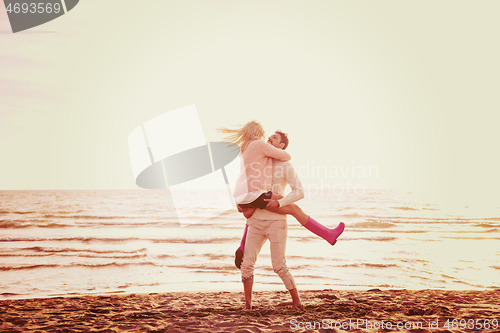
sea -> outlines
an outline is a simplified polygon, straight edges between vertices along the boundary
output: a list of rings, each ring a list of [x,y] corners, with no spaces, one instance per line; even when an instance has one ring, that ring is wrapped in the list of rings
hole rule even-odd
[[[207,208],[200,201],[192,201],[191,212],[200,221],[189,224],[180,224],[168,190],[32,190],[0,191],[0,299],[14,299],[124,293],[158,293],[184,291],[242,291],[240,271],[234,265],[234,254],[243,233],[245,218],[234,209],[203,220]],[[384,190],[366,190],[361,193],[313,193],[298,203],[306,213],[325,225],[335,228],[342,220],[347,227],[334,247],[303,227],[292,217],[288,216],[287,264],[296,280],[299,290],[316,289],[421,289],[478,290],[500,288],[500,207],[484,210],[472,210],[466,204],[451,209],[429,201],[412,193]],[[268,241],[264,246],[256,263],[254,290],[286,290],[272,268]]]

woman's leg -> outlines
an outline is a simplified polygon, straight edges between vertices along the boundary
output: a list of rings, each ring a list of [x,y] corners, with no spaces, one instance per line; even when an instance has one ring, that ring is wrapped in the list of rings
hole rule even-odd
[[[289,204],[289,205],[282,207],[278,208],[272,212],[285,215],[292,215],[300,224],[304,226],[307,222],[309,216],[303,212],[303,211],[300,207],[295,204]]]
[[[235,266],[239,269],[241,269],[241,265],[244,253],[244,248],[246,240],[248,230],[248,226],[246,223],[245,226],[244,233],[241,240],[240,245],[237,249],[235,253]]]
[[[301,208],[295,204],[291,204],[286,206],[278,208],[272,212],[280,214],[285,214],[294,216],[300,224],[313,233],[324,239],[333,246],[336,243],[337,239],[342,233],[344,231],[345,225],[342,221],[336,228],[332,229],[326,227],[319,223],[303,212]]]

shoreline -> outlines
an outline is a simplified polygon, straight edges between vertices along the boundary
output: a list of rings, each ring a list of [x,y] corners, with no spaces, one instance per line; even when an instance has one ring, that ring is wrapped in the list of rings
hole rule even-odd
[[[7,293],[0,297],[0,304],[5,301],[24,300],[38,299],[36,300],[59,298],[101,297],[104,296],[124,296],[135,295],[139,296],[158,295],[185,294],[199,294],[222,293],[241,294],[243,298],[243,289],[241,285],[240,288],[230,288],[222,290],[202,289],[166,291],[141,291],[140,289],[136,291],[113,291],[89,292],[62,294],[24,296],[20,294],[11,294]],[[496,291],[500,292],[500,288],[495,286],[489,287],[464,289],[426,288],[411,288],[391,286],[390,287],[372,286],[335,286],[335,289],[328,286],[324,287],[320,286],[307,289],[299,289],[299,293],[317,292],[321,291],[328,292],[355,292],[353,293],[368,292],[374,290],[379,290],[382,292],[392,292],[403,291],[414,292],[423,291],[472,292],[483,292]],[[278,293],[286,291],[283,285],[283,289],[277,290],[275,286],[262,285],[258,286],[254,285],[253,293],[270,293],[274,292]]]
[[[290,297],[288,291],[255,291],[253,297],[253,310],[244,310],[244,292],[217,291],[198,291],[140,294],[123,294],[0,300],[0,331],[12,332],[173,332],[195,331],[200,332],[234,332],[319,331],[359,331],[363,332],[388,331],[406,331],[419,332],[450,331],[457,332],[484,329],[489,325],[489,331],[500,330],[500,290],[438,290],[434,289],[418,290],[398,289],[336,290],[300,290],[300,296],[305,307],[305,311],[292,311]]]
[[[193,294],[200,293],[213,293],[228,292],[234,294],[243,294],[243,289],[240,285],[239,288],[230,288],[222,290],[208,289],[177,290],[167,291],[144,291],[140,289],[136,290],[119,291],[82,292],[78,292],[66,294],[46,294],[25,296],[21,294],[15,294],[5,293],[0,296],[0,305],[2,301],[19,300],[42,299],[65,298],[92,297],[111,296],[145,295]],[[459,289],[433,288],[411,288],[391,286],[336,286],[333,288],[329,286],[318,286],[309,288],[299,289],[299,293],[323,291],[354,292],[366,292],[371,290],[390,291],[399,291],[403,290],[413,292],[425,290],[428,291],[440,291],[461,292],[465,291],[472,292],[481,292],[496,291],[500,292],[500,288],[495,286],[481,288]],[[280,292],[286,289],[277,290],[276,286],[262,285],[258,286],[254,285],[253,292]]]

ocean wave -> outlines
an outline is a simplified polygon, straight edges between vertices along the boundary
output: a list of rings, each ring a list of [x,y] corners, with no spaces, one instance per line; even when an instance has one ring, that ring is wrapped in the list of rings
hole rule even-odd
[[[12,211],[0,210],[0,214],[17,214],[21,215],[30,214],[34,214],[37,212],[27,211]]]
[[[32,248],[27,248],[15,249],[15,252],[7,252],[9,251],[0,252],[0,257],[45,257],[55,255],[66,257],[88,258],[99,259],[103,258],[108,259],[130,259],[151,257],[146,252],[146,248],[136,250],[126,251],[99,250],[85,249],[56,248],[30,247]],[[172,255],[161,255],[157,258],[176,258]]]
[[[286,255],[286,258],[292,260],[299,259],[318,260],[325,260],[325,257],[308,256],[296,255]],[[341,261],[347,261],[344,259],[330,259],[328,260]],[[302,268],[302,265],[301,267],[298,268]],[[232,255],[231,257],[233,257]]]
[[[457,237],[450,237],[442,236],[441,238],[447,239],[462,240],[500,240],[500,238],[498,237],[479,237],[481,236],[473,237],[467,237],[463,236]]]
[[[108,227],[126,228],[147,227],[158,227],[179,226],[179,222],[168,222],[164,221],[150,222],[75,222],[71,221],[70,223],[58,222],[53,222],[45,220],[30,220],[26,221],[6,220],[0,220],[0,229],[12,229],[35,228],[85,228]]]
[[[473,225],[477,227],[488,228],[495,228],[499,226],[499,224],[497,223],[480,223]]]
[[[7,253],[3,252],[5,253],[0,253],[0,257],[46,257],[46,255],[42,254],[31,254],[13,253]]]
[[[0,238],[0,242],[45,242],[49,241],[56,242],[72,242],[95,243],[121,243],[133,241],[148,241],[154,243],[170,243],[175,244],[179,243],[194,244],[218,244],[223,243],[236,242],[240,240],[240,238],[235,236],[233,237],[205,238],[196,239],[196,238],[145,238],[133,237],[123,238],[110,238],[88,237],[63,237],[59,238],[39,237],[6,237]]]
[[[67,222],[59,220],[55,222],[52,220],[28,219],[20,220],[0,220],[0,229],[14,229],[37,228],[85,228],[108,227],[126,228],[147,227],[157,227],[178,226],[180,225],[178,221],[165,221],[165,219],[159,219],[159,221],[145,221],[141,222],[135,221],[130,221],[130,217],[126,217],[124,222],[123,220],[114,222],[108,220],[87,222],[68,220]]]
[[[75,254],[70,252],[71,253],[59,253],[60,256],[65,257],[76,257],[80,258],[101,259],[127,259],[146,258],[150,256],[145,253],[141,254],[137,254],[121,255],[120,254],[116,255],[95,254],[81,253]],[[39,254],[32,254],[34,253],[29,254],[13,253],[9,254],[5,253],[1,253],[0,257],[24,257],[22,258],[31,257],[46,257],[49,255]],[[50,255],[54,253],[48,254]]]
[[[0,238],[0,242],[39,242],[56,241],[54,242],[61,241],[61,242],[68,241],[75,241],[87,243],[94,242],[99,242],[112,243],[132,241],[145,240],[141,238],[107,238],[85,237],[80,237],[77,236],[73,237],[63,237],[59,238],[39,237],[8,237]]]
[[[66,224],[56,223],[53,222],[44,224],[42,223],[25,222],[19,221],[8,221],[2,220],[4,221],[0,221],[0,229],[13,229],[34,228],[66,228],[71,225]]]
[[[441,276],[445,278],[447,282],[449,282],[451,281],[458,284],[462,284],[466,285],[470,287],[479,288],[480,288],[484,287],[478,284],[474,284],[460,279],[456,277],[454,277],[444,274],[440,274]]]
[[[148,227],[165,227],[172,226],[179,227],[180,223],[177,221],[169,222],[165,221],[147,222],[131,222],[128,221],[124,222],[90,222],[92,223],[84,222],[76,222],[70,226],[77,227],[93,227],[91,228],[100,227],[113,227],[125,228]],[[207,224],[203,224],[204,226]]]
[[[418,262],[419,263],[425,263],[423,264],[431,263],[427,260],[421,259],[410,258],[412,259],[400,258],[399,257],[399,261],[407,263],[409,263],[413,264]]]
[[[341,236],[343,237],[339,240],[343,242],[346,241],[357,241],[361,240],[372,241],[393,241],[398,239],[398,237],[383,236],[377,237],[378,236],[370,237],[351,237]],[[309,242],[312,240],[316,240],[319,238],[318,237],[314,235],[310,236],[290,236],[289,234],[288,238],[296,241],[303,242]]]
[[[349,225],[349,228],[353,228],[380,229],[384,229],[396,227],[397,226],[393,223],[388,222],[368,221],[370,222],[360,222]]]
[[[419,209],[411,207],[401,206],[399,207],[391,207],[389,208],[397,210],[412,211],[418,211]]]
[[[0,266],[0,271],[5,271],[20,270],[27,269],[46,268],[52,268],[60,266],[58,265],[49,265],[39,264],[41,265],[36,265],[18,266]]]
[[[413,275],[409,275],[410,278],[418,279],[431,282],[432,281],[443,283],[446,283],[447,281],[448,280],[435,279],[434,277],[432,278],[423,276]]]
[[[196,258],[203,257],[207,258],[211,260],[226,260],[230,258],[233,260],[234,256],[231,252],[231,254],[211,253],[202,253],[198,254],[190,254],[182,256],[184,257],[191,257]],[[169,255],[156,255],[153,257],[158,258],[165,258],[171,256]]]
[[[458,224],[462,225],[470,223],[472,225],[478,226],[478,220],[484,220],[482,219],[477,219],[455,218],[457,217],[449,218],[439,218],[431,217],[433,218],[425,217],[408,217],[386,216],[378,216],[377,219],[382,220],[393,223],[400,224],[406,224],[404,225],[413,224]]]
[[[335,217],[344,218],[362,218],[366,216],[362,215],[358,214],[360,213],[349,213],[351,214],[346,214],[338,215]]]
[[[339,266],[333,265],[333,266],[345,268],[387,268],[400,267],[396,264],[386,264],[368,263],[354,263],[350,264],[338,265]]]
[[[349,232],[362,233],[375,233],[375,232],[379,233],[400,234],[422,234],[431,232],[428,230],[421,230],[423,229],[418,230],[414,229],[403,230],[397,229],[398,230],[386,229],[375,230],[373,229],[357,229],[353,228],[351,229],[349,225]],[[462,232],[460,231],[453,231],[456,232]]]
[[[135,283],[133,284],[131,283],[123,285],[116,287],[119,289],[124,289],[132,287],[145,287],[158,286],[162,284],[159,282],[153,282],[151,283]]]
[[[0,266],[0,271],[11,271],[28,270],[48,268],[50,269],[59,268],[65,269],[66,268],[75,268],[77,267],[94,269],[98,268],[113,267],[141,266],[159,266],[158,264],[151,262],[135,262],[123,263],[111,262],[113,263],[97,264],[91,264],[75,263],[66,265],[54,264],[43,264],[31,265],[9,266]]]
[[[112,216],[92,215],[71,215],[51,214],[44,214],[42,215],[46,218],[63,218],[68,219],[66,218],[81,219],[108,219],[125,218],[129,218],[131,217],[119,216]]]
[[[152,256],[153,257],[156,259],[160,259],[173,258],[178,258],[178,257],[174,255],[164,254],[161,254]]]
[[[347,240],[358,240],[375,241],[393,241],[399,239],[396,237],[390,237],[386,236],[388,237],[376,237],[358,238],[351,238]],[[342,240],[344,240],[343,238]]]
[[[147,248],[143,248],[136,250],[132,250],[128,251],[124,250],[122,251],[106,250],[84,249],[62,248],[49,248],[36,246],[34,247],[21,248],[21,250],[40,252],[47,253],[64,253],[71,252],[84,253],[107,254],[117,253],[124,254],[132,254],[139,253],[147,251]]]
[[[0,220],[0,227],[1,229],[18,228],[22,228],[22,225],[16,222],[8,221],[4,220]]]
[[[197,239],[178,238],[164,239],[150,239],[151,242],[156,243],[176,243],[199,244],[210,244],[229,243],[239,241],[241,240],[240,237],[219,237],[219,238]]]
[[[346,211],[356,209],[358,208],[351,206],[345,206],[347,207],[340,208],[339,211]]]

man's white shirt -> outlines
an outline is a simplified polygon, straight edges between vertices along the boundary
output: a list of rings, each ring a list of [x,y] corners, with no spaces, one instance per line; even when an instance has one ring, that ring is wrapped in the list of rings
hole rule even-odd
[[[283,207],[304,198],[304,189],[296,173],[294,168],[290,163],[277,160],[273,160],[273,174],[272,187],[271,189],[273,193],[283,195],[285,191],[286,186],[289,185],[292,191],[283,198],[278,201],[281,207]],[[267,210],[256,209],[252,217],[252,218],[260,220],[286,220],[286,215],[282,214],[278,214]]]

